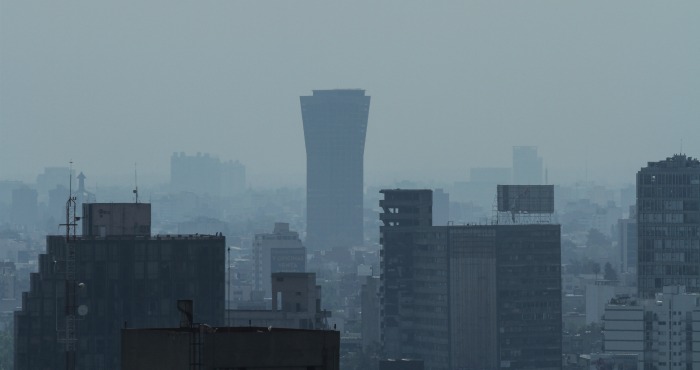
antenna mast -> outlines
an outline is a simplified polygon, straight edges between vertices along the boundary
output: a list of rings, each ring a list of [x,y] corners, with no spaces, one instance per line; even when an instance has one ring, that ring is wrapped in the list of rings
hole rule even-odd
[[[73,170],[72,166],[73,162],[70,160],[69,179],[69,196],[66,202],[66,216],[65,223],[58,225],[66,227],[66,243],[70,242],[71,238],[74,240],[76,239],[76,235],[77,221],[81,218],[76,216],[76,198],[73,194],[72,189],[72,180]]]
[[[139,203],[138,198],[138,191],[137,172],[137,164],[135,161],[134,166],[134,170],[135,184],[135,188],[133,191],[133,192],[135,196],[135,203],[137,204]]]
[[[59,341],[65,344],[65,369],[70,370],[75,369],[75,354],[77,338],[76,331],[76,246],[76,232],[77,222],[80,218],[76,216],[76,198],[72,192],[72,178],[73,174],[72,161],[70,161],[69,176],[69,196],[66,202],[66,218],[65,223],[59,226],[66,226],[65,281],[65,329],[63,336],[59,336]]]

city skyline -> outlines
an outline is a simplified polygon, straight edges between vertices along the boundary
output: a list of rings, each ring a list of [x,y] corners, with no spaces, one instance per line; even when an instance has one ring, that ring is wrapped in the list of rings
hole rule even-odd
[[[167,160],[172,152],[207,152],[246,164],[253,185],[304,184],[304,145],[297,97],[312,89],[363,87],[374,99],[366,150],[366,183],[384,183],[394,179],[462,181],[471,167],[508,167],[511,146],[537,145],[552,184],[588,178],[613,183],[632,183],[635,179],[624,170],[682,150],[690,154],[700,152],[697,142],[685,139],[700,135],[696,64],[700,62],[699,48],[688,47],[700,30],[692,15],[700,12],[700,4],[680,1],[671,6],[625,1],[614,4],[599,1],[553,6],[536,3],[500,5],[489,2],[448,2],[440,5],[409,2],[376,4],[364,0],[336,7],[315,2],[285,3],[234,2],[167,6],[161,2],[141,4],[136,14],[116,4],[64,5],[42,2],[35,8],[21,2],[3,2],[0,9],[0,160],[0,177],[30,179],[44,167],[64,165],[73,159],[92,180],[103,184],[112,172],[129,179],[137,161],[143,182],[151,175],[165,179]],[[401,131],[402,140],[384,140]],[[95,138],[77,145],[84,136]]]

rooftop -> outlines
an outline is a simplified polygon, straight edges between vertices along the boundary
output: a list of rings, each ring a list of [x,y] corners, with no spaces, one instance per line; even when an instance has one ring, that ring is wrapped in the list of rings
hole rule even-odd
[[[656,162],[648,162],[648,168],[681,168],[685,167],[688,168],[696,168],[700,167],[700,161],[696,158],[689,157],[684,154],[675,154],[671,157],[669,157],[664,160]]]
[[[352,89],[340,89],[318,90],[313,90],[313,96],[365,96],[365,89],[354,88]]]
[[[150,235],[146,236],[136,235],[110,235],[102,237],[100,236],[86,236],[76,235],[74,238],[71,234],[70,240],[123,240],[125,239],[130,240],[134,239],[139,240],[183,240],[194,239],[198,240],[205,239],[223,239],[226,237],[222,235],[198,234],[167,234],[163,235]],[[61,235],[48,235],[48,237],[55,238],[66,238],[65,234]]]

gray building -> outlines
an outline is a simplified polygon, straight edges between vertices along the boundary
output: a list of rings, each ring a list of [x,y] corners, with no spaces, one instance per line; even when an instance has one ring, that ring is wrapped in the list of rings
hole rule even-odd
[[[364,151],[370,101],[364,90],[356,89],[341,89],[337,90],[314,90],[312,96],[301,96],[300,99],[307,158],[307,219],[306,246],[313,250],[329,250],[336,247],[348,247],[362,245],[364,241],[363,226],[363,171]]]
[[[9,220],[11,225],[26,229],[33,229],[36,225],[38,221],[38,198],[37,191],[25,185],[16,189],[12,190],[12,198],[10,218]]]
[[[17,285],[17,272],[15,263],[7,261],[0,261],[0,314],[9,313],[15,309],[17,305],[16,295]]]
[[[73,237],[59,236],[47,236],[47,251],[39,256],[39,271],[30,275],[30,290],[22,294],[22,310],[15,312],[15,369],[54,369],[66,363],[67,368],[90,369],[120,369],[120,330],[124,327],[137,328],[168,327],[180,317],[173,300],[180,298],[202,302],[197,311],[196,321],[214,326],[224,324],[224,284],[225,238],[221,236],[192,235],[150,236],[150,214],[143,213],[151,207],[146,204],[84,204],[86,235]],[[102,209],[102,220],[119,215],[119,220],[113,220],[119,228],[99,220]]]
[[[126,370],[187,370],[191,369],[212,370],[220,369],[273,370],[339,370],[340,332],[327,330],[313,330],[285,329],[262,327],[224,327],[148,329],[122,329],[122,362]]]
[[[253,243],[253,258],[254,260],[253,285],[254,290],[262,293],[265,298],[271,298],[271,274],[279,272],[306,272],[306,249],[302,244],[297,232],[290,231],[288,223],[275,223],[274,228],[272,233],[256,234]]]
[[[513,184],[520,185],[538,185],[543,183],[543,160],[538,154],[538,148],[534,146],[513,146]]]
[[[633,299],[628,296],[620,296],[613,298],[605,308],[604,321],[604,354],[616,356],[624,356],[633,359],[637,369],[700,369],[700,358],[697,353],[700,342],[700,295],[687,293],[684,286],[664,286],[661,293],[657,293],[654,299]]]
[[[561,318],[560,225],[548,224],[473,225],[461,226],[432,226],[431,190],[381,190],[385,198],[379,202],[384,212],[379,216],[384,224],[380,228],[382,250],[381,261],[381,317],[382,343],[387,356],[395,358],[424,359],[426,369],[489,369],[503,367],[514,369],[561,369]]]
[[[231,196],[243,192],[246,184],[246,170],[244,165],[237,161],[222,161],[217,157],[200,153],[191,156],[181,152],[171,155],[171,189],[176,192],[191,192],[196,194],[214,196]]]
[[[433,224],[436,226],[446,226],[450,220],[450,195],[442,189],[435,189],[433,192]]]
[[[641,298],[653,298],[655,293],[662,292],[663,286],[682,285],[691,293],[700,293],[700,160],[680,154],[658,162],[651,162],[637,173],[637,216],[638,238],[638,290]]]
[[[618,219],[618,244],[620,248],[621,266],[621,272],[626,273],[636,273],[637,269],[638,251],[638,232],[635,206],[630,206],[629,218]]]
[[[380,281],[379,277],[373,276],[367,276],[361,287],[360,297],[361,303],[361,330],[362,348],[366,351],[372,347],[380,345],[381,341],[380,330],[380,312],[381,308],[379,294]]]
[[[321,300],[321,286],[316,284],[316,273],[273,273],[271,281],[272,297],[272,310],[249,310],[243,309],[227,310],[227,326],[260,326],[278,328],[303,329],[327,329],[327,319],[331,313],[322,309]]]

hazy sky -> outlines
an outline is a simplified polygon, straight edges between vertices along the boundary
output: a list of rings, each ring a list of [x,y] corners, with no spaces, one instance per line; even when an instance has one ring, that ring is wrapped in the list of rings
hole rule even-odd
[[[444,182],[467,180],[469,167],[510,166],[512,145],[538,145],[554,183],[583,179],[587,162],[589,179],[610,183],[632,182],[636,171],[649,160],[658,160],[682,150],[692,156],[700,156],[700,1],[361,1],[219,0],[215,1],[137,0],[102,1],[0,0],[0,178],[34,179],[44,166],[65,165],[70,159],[92,179],[129,178],[137,161],[141,178],[167,179],[172,151],[207,152],[246,163],[254,185],[305,184],[305,154],[299,100],[313,89],[364,88],[372,97],[365,156],[365,182],[374,183],[402,179]]]

